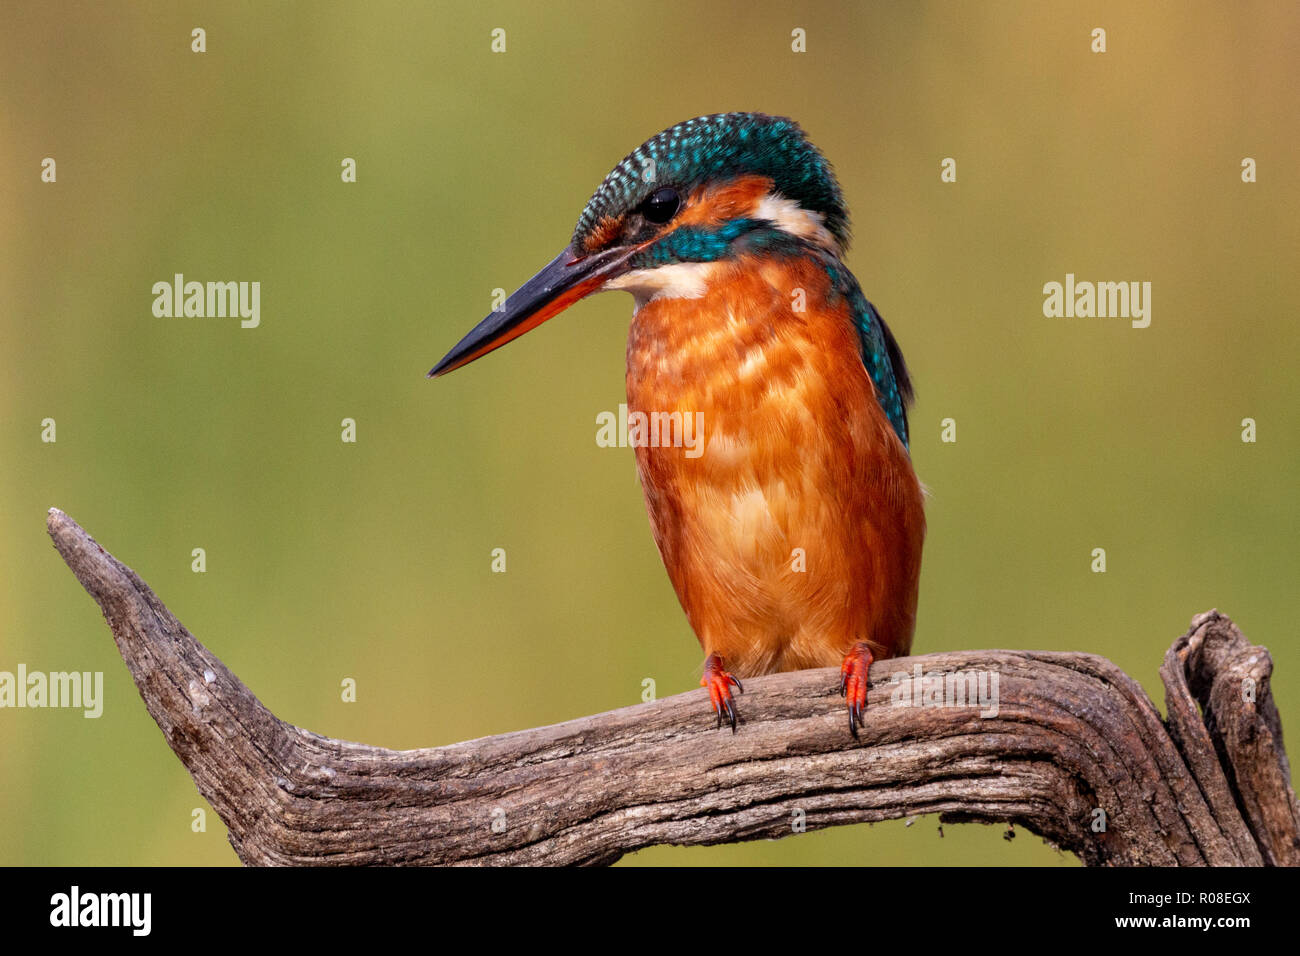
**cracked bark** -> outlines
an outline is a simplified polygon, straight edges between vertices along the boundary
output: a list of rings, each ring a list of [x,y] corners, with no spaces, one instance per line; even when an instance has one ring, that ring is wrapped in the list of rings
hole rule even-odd
[[[1169,717],[1165,722],[1140,686],[1106,659],[1083,653],[977,650],[877,662],[872,668],[867,723],[856,741],[847,732],[835,669],[784,673],[746,681],[742,730],[736,735],[715,731],[702,690],[546,727],[428,749],[396,751],[321,736],[277,719],[224,664],[186,630],[142,580],[63,513],[52,508],[46,524],[58,552],[101,608],[146,707],[202,794],[225,822],[233,849],[245,864],[329,865],[460,864],[607,864],[634,850],[657,844],[711,844],[790,835],[797,818],[809,829],[935,813],[944,821],[1017,824],[1093,865],[1295,865],[1300,862],[1300,818],[1270,687],[1272,659],[1215,610],[1200,615],[1167,652],[1161,671]],[[998,676],[998,714],[982,717],[978,706],[916,707],[891,701],[918,664],[926,675],[984,674]]]

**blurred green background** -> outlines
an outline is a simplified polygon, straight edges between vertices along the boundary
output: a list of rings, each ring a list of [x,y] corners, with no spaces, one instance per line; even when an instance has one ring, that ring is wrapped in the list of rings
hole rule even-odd
[[[1300,741],[1300,654],[1296,650],[1300,461],[1297,409],[1297,71],[1300,16],[1294,3],[1042,4],[373,3],[359,4],[6,4],[0,34],[0,669],[104,671],[106,703],[99,721],[65,710],[0,710],[0,864],[235,864],[218,817],[192,834],[191,810],[205,805],[141,705],[98,611],[47,542],[45,509],[58,505],[143,576],[195,633],[281,717],[324,734],[408,749],[556,722],[637,702],[647,676],[664,696],[696,687],[701,656],[650,538],[631,451],[595,446],[595,415],[621,402],[630,297],[601,295],[462,373],[429,383],[423,373],[490,308],[493,288],[513,289],[565,245],[582,204],[614,162],[659,129],[700,113],[749,108],[796,117],[835,165],[855,219],[849,264],[898,335],[918,385],[912,455],[931,493],[916,651],[1000,647],[1096,651],[1138,678],[1163,707],[1157,665],[1193,614],[1216,605],[1273,652],[1283,725]],[[721,848],[652,848],[625,863],[1073,864],[1028,833],[1008,843],[998,827],[945,827],[928,818]],[[1082,279],[1152,281],[1152,326],[1139,331],[1120,319],[1045,319],[1042,286],[1070,272]],[[155,319],[151,286],[179,271],[193,280],[260,280],[262,326],[244,331],[234,319]],[[358,183],[339,181],[343,156],[358,160]],[[1092,548],[1107,549],[1108,573],[1090,573]],[[342,418],[357,419],[358,443],[340,442]],[[942,158],[957,159],[958,182],[940,183]],[[495,547],[507,549],[508,573],[489,573]],[[1107,53],[1090,52],[1092,28],[1107,29]],[[1258,443],[1240,441],[1242,418],[1258,421]],[[57,184],[39,181],[45,156],[57,159]],[[207,53],[190,52],[193,27],[207,30]],[[1258,183],[1240,181],[1245,156],[1258,161]],[[957,420],[958,442],[939,442],[945,417]],[[207,549],[207,573],[190,571],[193,548]],[[340,701],[343,678],[358,681],[358,702]],[[57,420],[57,444],[40,442],[45,417]],[[793,28],[806,29],[807,53],[791,52]],[[495,27],[506,29],[506,53],[489,51]]]

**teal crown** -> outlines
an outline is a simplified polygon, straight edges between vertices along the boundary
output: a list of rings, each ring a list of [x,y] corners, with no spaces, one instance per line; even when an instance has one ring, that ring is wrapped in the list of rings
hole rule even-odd
[[[687,120],[657,134],[624,158],[606,177],[582,211],[572,238],[577,246],[604,217],[621,217],[663,186],[675,186],[684,194],[708,182],[722,181],[746,174],[767,176],[774,181],[776,191],[805,209],[824,214],[826,226],[844,249],[849,239],[848,218],[840,188],[830,165],[794,120],[758,113],[723,113]]]

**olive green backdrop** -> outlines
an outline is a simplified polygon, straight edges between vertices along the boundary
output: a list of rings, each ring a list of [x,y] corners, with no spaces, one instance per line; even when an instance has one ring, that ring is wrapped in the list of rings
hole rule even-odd
[[[473,367],[432,383],[423,374],[492,304],[565,246],[580,207],[614,162],[657,130],[700,113],[749,108],[796,117],[836,166],[856,223],[849,264],[898,335],[918,385],[912,454],[931,495],[916,650],[1000,647],[1092,651],[1112,658],[1163,703],[1156,667],[1193,614],[1216,605],[1273,652],[1283,725],[1300,740],[1300,655],[1296,648],[1300,459],[1297,407],[1297,7],[1290,3],[1195,4],[373,3],[358,4],[5,4],[0,44],[0,669],[104,671],[106,704],[98,721],[67,710],[0,710],[0,864],[234,864],[219,818],[194,834],[190,814],[204,803],[142,707],[98,611],[47,543],[45,509],[60,506],[149,581],[180,618],[281,717],[320,733],[400,748],[435,745],[564,720],[638,702],[647,677],[663,696],[696,687],[701,656],[652,545],[630,450],[597,448],[595,415],[622,402],[628,296],[600,295]],[[1032,835],[922,819],[729,847],[648,849],[625,863],[1073,864]],[[180,272],[192,279],[261,281],[261,327],[247,330],[231,319],[155,319],[151,286]],[[1082,279],[1152,282],[1152,322],[1044,318],[1042,286],[1070,272]],[[340,182],[342,158],[357,159],[358,183]],[[42,158],[57,159],[57,183],[40,182]],[[1090,52],[1092,28],[1106,28],[1108,52]],[[190,52],[193,27],[207,29],[207,53]],[[490,551],[506,549],[507,573],[490,573]],[[957,183],[939,182],[944,157],[957,160]],[[1258,183],[1241,182],[1242,158],[1257,160]],[[343,418],[357,420],[357,443],[339,441]],[[942,419],[956,419],[957,443],[940,442]],[[57,443],[41,442],[42,419],[57,420]],[[1095,547],[1106,548],[1107,573],[1089,570]],[[1258,442],[1240,441],[1245,417],[1257,420]],[[806,30],[807,53],[791,52],[793,29]],[[357,702],[341,701],[343,679],[357,680]],[[207,573],[191,572],[191,550],[202,547]],[[490,51],[496,27],[506,30],[506,53]]]

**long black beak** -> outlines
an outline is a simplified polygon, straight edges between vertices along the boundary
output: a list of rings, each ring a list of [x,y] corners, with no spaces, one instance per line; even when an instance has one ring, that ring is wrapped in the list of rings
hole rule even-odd
[[[430,378],[440,376],[465,365],[531,330],[586,296],[600,289],[606,281],[629,270],[626,262],[639,248],[626,246],[617,247],[589,256],[579,256],[570,245],[531,279],[509,296],[501,308],[490,314],[469,332],[428,374]]]

